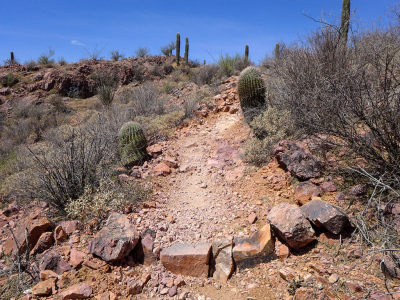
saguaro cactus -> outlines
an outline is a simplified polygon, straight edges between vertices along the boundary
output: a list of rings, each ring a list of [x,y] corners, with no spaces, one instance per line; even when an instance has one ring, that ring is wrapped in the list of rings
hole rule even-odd
[[[275,48],[274,55],[275,53],[275,59],[279,59],[280,58],[279,51],[280,53],[280,48],[279,43],[276,43]]]
[[[176,62],[178,67],[180,63],[179,59],[180,61],[180,35],[181,34],[177,33],[176,38]]]
[[[119,132],[119,143],[121,158],[123,165],[130,168],[136,165],[143,163],[146,159],[148,154],[146,150],[147,142],[145,136],[141,127],[138,123],[134,122],[126,122],[121,128]]]
[[[185,55],[184,53],[185,64],[188,65],[188,58],[189,48],[189,44],[188,37],[186,37],[185,40]]]
[[[10,60],[13,65],[14,62],[14,53],[12,52],[10,52]]]
[[[245,59],[248,60],[249,58],[249,47],[247,43],[245,46]]]
[[[342,5],[341,25],[340,32],[342,43],[343,46],[347,45],[348,35],[350,19],[350,0],[343,0]]]

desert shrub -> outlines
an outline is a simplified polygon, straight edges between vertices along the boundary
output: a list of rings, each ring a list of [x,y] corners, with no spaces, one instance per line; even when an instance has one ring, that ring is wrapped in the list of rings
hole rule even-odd
[[[58,60],[58,64],[61,66],[63,66],[68,64],[64,57],[59,57]]]
[[[27,71],[36,71],[38,70],[37,63],[35,60],[28,60],[30,61],[26,61],[24,64],[26,65]]]
[[[7,75],[2,77],[1,79],[1,83],[3,87],[11,87],[15,84],[19,82],[19,79],[11,72],[10,71]]]
[[[168,81],[164,81],[163,84],[163,91],[167,94],[169,94],[173,92],[173,91],[176,87],[176,83],[175,83]]]
[[[67,114],[71,112],[71,111],[65,103],[65,102],[60,95],[52,95],[49,97],[49,101],[51,105],[52,104],[56,113],[60,113]]]
[[[165,75],[169,75],[170,74],[174,71],[174,67],[170,64],[168,63],[164,63],[163,66],[163,72]]]
[[[85,52],[85,58],[82,60],[84,61],[88,61],[86,60],[93,61],[97,61],[103,59],[101,56],[102,52],[103,52],[107,45],[107,44],[102,47],[103,48],[98,48],[97,44],[92,52],[86,48],[84,48]]]
[[[163,77],[164,74],[163,71],[159,65],[156,64],[152,66],[149,69],[150,73],[155,76]]]
[[[135,52],[136,56],[142,58],[148,55],[150,51],[150,49],[146,47],[139,47]]]
[[[230,77],[230,76],[234,75],[235,71],[235,63],[241,58],[239,54],[237,54],[234,56],[230,56],[227,54],[225,54],[225,57],[221,54],[218,61],[218,66],[219,64],[221,74],[224,76]]]
[[[243,56],[240,57],[240,58],[236,60],[234,66],[235,70],[240,72],[241,71],[250,66],[255,65],[248,59],[247,59]]]
[[[54,64],[55,60],[51,58],[54,56],[55,52],[50,47],[49,50],[47,53],[42,53],[37,60],[37,63],[41,65],[49,65],[47,66]]]
[[[152,83],[144,83],[143,85],[127,90],[125,96],[129,101],[129,106],[134,109],[136,115],[140,115],[147,116],[161,114],[165,111],[165,107],[167,103],[167,99],[160,93],[156,86]]]
[[[246,159],[249,163],[260,164],[269,161],[269,156],[273,146],[281,140],[296,134],[291,120],[290,112],[286,110],[280,110],[275,107],[268,107],[264,112],[255,117],[249,125],[257,138],[253,138],[248,141],[245,146],[245,155]]]
[[[119,61],[121,59],[125,58],[125,54],[121,52],[120,54],[119,50],[113,50],[111,51],[110,52],[110,56],[112,61]]]
[[[216,65],[207,65],[200,67],[200,69],[194,72],[194,76],[192,77],[192,81],[199,85],[210,84],[212,83],[214,78],[218,75],[220,68]]]
[[[109,71],[110,70],[100,70],[96,71],[93,77],[96,83],[97,95],[102,104],[106,106],[110,106],[113,102],[118,83],[118,78],[114,73]]]
[[[169,113],[155,116],[148,117],[144,116],[139,116],[133,119],[141,125],[149,142],[152,143],[162,141],[167,139],[172,136],[174,132],[176,127],[182,122],[185,117],[185,112],[181,110],[177,110]]]
[[[380,172],[400,174],[400,107],[398,103],[399,76],[400,64],[400,31],[396,28],[373,28],[360,33],[352,38],[353,44],[343,47],[336,31],[327,26],[312,34],[302,43],[286,48],[284,54],[274,65],[269,83],[272,95],[269,99],[270,103],[279,108],[289,110],[295,126],[308,134],[326,134],[336,138],[337,143],[346,146],[358,155],[362,156],[373,166],[379,166]]]
[[[170,56],[172,55],[172,51],[176,48],[175,42],[173,41],[169,43],[169,44],[162,47],[161,48],[161,52],[166,56]]]
[[[114,211],[123,213],[125,208],[128,206],[147,199],[150,195],[149,190],[139,183],[135,182],[131,182],[125,187],[121,186],[113,180],[104,178],[100,180],[99,186],[87,186],[81,196],[77,199],[69,202],[66,207],[66,211],[70,217],[79,219],[83,224],[92,219],[96,219],[98,224],[108,217],[109,212]]]
[[[115,159],[117,151],[117,144],[118,120],[111,113],[105,112],[96,114],[85,124],[74,126],[69,126],[65,125],[47,132],[45,136],[46,143],[38,146],[34,148],[30,147],[29,150],[31,157],[30,175],[27,180],[21,180],[19,190],[27,193],[26,197],[32,197],[41,199],[47,202],[60,213],[65,214],[68,202],[78,199],[84,192],[87,186],[96,186],[110,163]]]

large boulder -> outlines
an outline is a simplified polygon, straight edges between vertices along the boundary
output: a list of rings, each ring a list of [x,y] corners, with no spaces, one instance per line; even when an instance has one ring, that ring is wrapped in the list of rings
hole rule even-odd
[[[321,173],[321,165],[317,158],[312,155],[308,153],[305,147],[301,145],[287,140],[283,140],[276,145],[273,150],[273,154],[276,158],[279,164],[285,169],[291,172],[292,175],[303,181],[313,178],[319,177]]]
[[[13,256],[20,255],[24,253],[28,247],[31,251],[34,248],[40,237],[44,232],[51,230],[54,225],[48,218],[37,213],[33,213],[33,214],[27,217],[18,228],[15,233],[15,237],[13,243]]]
[[[305,217],[313,223],[317,227],[321,229],[326,229],[332,233],[337,234],[342,231],[342,230],[348,222],[349,220],[348,216],[337,207],[321,200],[315,199],[304,205],[300,208]]]
[[[116,213],[112,213],[107,220],[106,226],[101,229],[89,243],[89,252],[101,258],[107,262],[111,262],[120,260],[126,257],[135,247],[139,240],[139,235],[134,226],[130,222],[126,215]]]
[[[270,224],[272,228],[283,240],[287,242],[289,246],[293,248],[298,249],[308,244],[316,239],[315,232],[311,226],[310,222],[306,219],[299,207],[293,204],[286,203],[282,203],[272,208],[268,215],[267,214],[267,219]]]
[[[179,274],[188,276],[199,277],[207,277],[209,273],[209,267],[211,248],[211,243],[203,242],[195,245],[179,243],[175,244],[169,248],[162,250],[160,254],[160,259],[165,268],[171,272],[175,274]]]

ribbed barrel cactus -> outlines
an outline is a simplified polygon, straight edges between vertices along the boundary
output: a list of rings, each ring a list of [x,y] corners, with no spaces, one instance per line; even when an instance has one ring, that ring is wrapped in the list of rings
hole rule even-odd
[[[254,116],[254,112],[257,111],[261,112],[261,108],[265,106],[265,97],[266,89],[260,72],[254,67],[250,66],[243,70],[240,74],[238,81],[238,93],[241,107],[247,122],[251,121]]]
[[[146,159],[148,155],[146,150],[147,142],[145,136],[141,127],[138,123],[130,121],[124,124],[121,128],[119,132],[119,143],[121,158],[123,165],[129,168],[133,166],[142,164]]]

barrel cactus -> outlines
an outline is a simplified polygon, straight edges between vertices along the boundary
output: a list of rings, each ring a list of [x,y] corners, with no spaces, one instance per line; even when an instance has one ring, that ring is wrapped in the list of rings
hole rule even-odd
[[[134,122],[126,122],[121,128],[119,132],[119,142],[121,158],[122,162],[125,166],[129,168],[133,166],[142,164],[146,159],[148,155],[146,150],[147,142],[145,136],[141,127],[138,123]]]
[[[255,115],[259,114],[262,110],[265,105],[265,97],[266,89],[263,80],[259,71],[254,67],[250,66],[243,70],[240,74],[238,81],[238,93],[241,107],[244,115],[247,122],[251,122]]]

